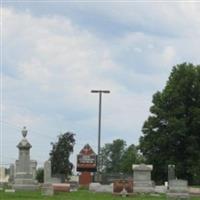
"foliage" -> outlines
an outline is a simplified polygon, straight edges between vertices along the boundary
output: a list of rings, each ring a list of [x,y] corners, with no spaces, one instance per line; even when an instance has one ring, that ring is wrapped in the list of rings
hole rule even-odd
[[[108,173],[112,172],[113,173],[123,172],[126,173],[131,173],[132,171],[132,164],[134,163],[138,163],[142,162],[142,157],[139,153],[138,150],[134,144],[133,146],[133,144],[126,148],[126,143],[124,140],[118,139],[110,143],[105,144],[103,148],[101,150],[102,162],[103,168],[103,172]]]
[[[200,136],[199,132],[200,128],[200,66],[195,66],[191,64],[184,63],[174,67],[165,87],[162,92],[158,92],[153,95],[153,104],[150,109],[151,113],[148,119],[144,122],[143,129],[143,135],[140,139],[140,147],[141,151],[147,160],[147,162],[153,164],[155,169],[153,175],[155,180],[166,180],[167,176],[167,164],[176,164],[177,177],[187,179],[191,183],[196,180],[200,180]]]
[[[52,174],[61,174],[65,176],[67,179],[68,175],[71,175],[72,171],[73,165],[69,160],[69,158],[73,150],[75,142],[74,135],[76,134],[69,132],[59,135],[58,140],[58,141],[54,143],[51,143],[52,147],[52,149],[50,153],[50,158],[52,166]]]
[[[44,181],[44,169],[42,168],[38,168],[36,172],[36,179],[39,183],[43,183]]]
[[[133,172],[132,167],[133,164],[137,164],[144,163],[144,159],[142,155],[139,152],[137,146],[136,147],[133,143],[132,145],[128,146],[125,150],[121,160],[121,170],[122,172],[131,173]]]

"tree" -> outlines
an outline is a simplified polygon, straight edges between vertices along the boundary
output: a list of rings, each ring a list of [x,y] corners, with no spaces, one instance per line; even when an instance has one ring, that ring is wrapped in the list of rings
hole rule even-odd
[[[133,144],[132,144],[126,148],[122,157],[121,162],[121,171],[125,173],[131,173],[133,172],[132,167],[133,164],[137,164],[144,163],[144,159],[142,155],[142,154],[139,153],[138,148],[138,147]]]
[[[52,143],[51,142],[52,148],[52,149],[50,153],[50,158],[52,166],[52,172],[53,174],[57,174],[64,175],[66,179],[69,176],[67,175],[71,175],[72,171],[73,165],[69,160],[69,158],[73,150],[75,142],[74,135],[76,134],[69,132],[67,132],[58,136],[58,142]]]
[[[38,168],[36,172],[36,179],[39,183],[43,183],[44,181],[44,169],[42,168]]]
[[[176,172],[178,177],[187,179],[191,183],[198,179],[200,180],[200,136],[199,132],[200,128],[200,65],[195,66],[191,64],[184,63],[173,67],[172,71],[165,87],[162,92],[158,92],[153,95],[153,104],[150,109],[151,114],[148,119],[144,122],[143,129],[143,135],[140,139],[140,148],[148,163],[152,163],[154,166],[154,171],[153,175],[155,180],[166,180],[167,176],[167,164],[176,164]]]
[[[103,172],[110,173],[120,173],[118,172],[125,173],[132,173],[132,164],[134,163],[138,163],[142,162],[142,157],[138,152],[138,150],[136,146],[134,145],[133,144],[126,148],[126,143],[124,140],[118,139],[110,143],[105,144],[103,148],[101,150],[102,159],[103,167]]]

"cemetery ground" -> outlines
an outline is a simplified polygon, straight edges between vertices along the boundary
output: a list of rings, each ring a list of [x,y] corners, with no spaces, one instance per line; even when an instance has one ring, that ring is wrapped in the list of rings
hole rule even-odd
[[[57,193],[53,196],[52,197],[42,196],[40,191],[32,192],[22,191],[18,191],[14,193],[6,193],[2,191],[0,191],[0,199],[3,200],[51,200],[67,200],[65,199],[72,200],[116,200],[125,199],[127,198],[127,200],[166,200],[166,196],[162,194],[163,195],[149,194],[147,195],[143,194],[126,197],[116,196],[106,193],[97,193],[91,192],[87,190],[78,190],[77,192],[63,193]],[[190,200],[200,200],[200,197],[191,197]]]

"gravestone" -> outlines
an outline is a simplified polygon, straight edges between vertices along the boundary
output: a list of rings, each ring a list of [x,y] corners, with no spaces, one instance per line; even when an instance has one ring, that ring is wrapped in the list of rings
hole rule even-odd
[[[19,143],[17,146],[19,150],[19,157],[17,161],[16,162],[16,171],[14,180],[13,189],[20,190],[36,190],[38,187],[37,181],[33,178],[33,174],[31,172],[30,150],[31,146],[32,147],[31,145],[26,138],[28,132],[24,126],[24,130],[23,128],[22,133],[23,138]]]
[[[171,180],[170,182],[169,189],[167,193],[167,199],[189,199],[188,184],[189,183],[185,180],[175,179],[177,180]]]
[[[47,160],[46,162],[45,160],[44,167],[44,183],[48,183],[51,182],[51,161]]]
[[[15,168],[14,164],[10,164],[9,170],[10,168],[9,173],[9,182],[12,183],[14,182],[15,172]]]
[[[151,165],[139,164],[141,165],[134,165],[132,166],[133,172],[134,190],[134,192],[139,193],[147,193],[154,192],[154,184],[152,180],[151,179],[151,171],[153,170],[153,166]]]
[[[52,161],[48,160],[46,162],[45,160],[44,167],[44,183],[61,183],[61,178],[53,177],[52,178],[52,173],[51,162]]]
[[[5,167],[0,167],[0,183],[3,184],[8,182],[9,177],[10,176],[6,175],[6,171]]]
[[[122,193],[128,195],[132,194],[133,192],[133,181],[131,180],[115,180],[113,186],[113,194],[116,194],[121,195]]]
[[[106,193],[112,193],[113,191],[113,183],[109,184],[104,184],[103,186],[103,184],[92,182],[94,183],[90,183],[89,186],[89,190],[93,192]]]
[[[169,187],[170,185],[171,180],[172,180],[176,179],[175,172],[175,165],[168,165],[168,183]]]
[[[46,183],[48,184],[43,184],[41,188],[41,194],[44,196],[53,196],[54,194],[54,192],[53,185],[51,184]]]

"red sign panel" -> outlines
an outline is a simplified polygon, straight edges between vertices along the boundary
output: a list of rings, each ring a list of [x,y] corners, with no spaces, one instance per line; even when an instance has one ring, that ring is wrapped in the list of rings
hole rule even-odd
[[[96,167],[97,157],[96,155],[90,146],[88,144],[86,145],[85,145],[83,149],[82,149],[77,157],[77,171],[81,171],[79,172],[85,171],[94,172],[96,171]]]

